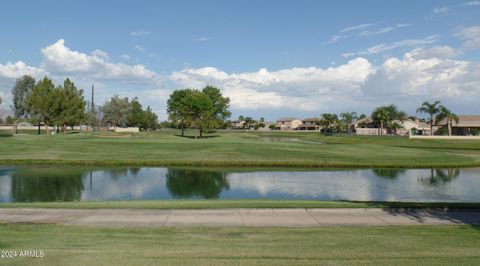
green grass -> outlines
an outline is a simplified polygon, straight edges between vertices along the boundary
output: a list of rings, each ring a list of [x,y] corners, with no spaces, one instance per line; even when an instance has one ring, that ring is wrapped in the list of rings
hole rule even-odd
[[[474,209],[480,209],[480,203],[459,203],[437,202],[433,203],[425,202],[366,202],[344,201],[326,201],[304,200],[154,200],[150,201],[96,201],[74,202],[44,202],[22,203],[0,203],[0,208],[54,208],[77,209],[173,209],[210,209],[233,208],[435,208]]]
[[[169,130],[160,132],[132,134],[78,134],[49,136],[43,135],[19,135],[12,137],[0,137],[0,164],[6,165],[31,164],[108,165],[155,166],[268,167],[404,167],[414,168],[435,167],[469,167],[480,166],[480,141],[470,140],[410,140],[405,137],[351,136],[347,135],[323,136],[317,132],[305,133],[265,132],[217,132],[204,139],[195,139],[176,136],[177,131]],[[264,141],[257,138],[262,136],[283,137],[291,137],[311,142],[287,141]]]
[[[431,265],[478,265],[480,261],[480,228],[468,226],[382,227],[337,227],[315,228],[144,228],[128,229],[96,228],[53,225],[20,225],[0,225],[0,250],[42,250],[45,254],[45,258],[35,259],[30,258],[0,259],[0,264],[7,265],[188,265],[223,265],[227,264],[244,265],[279,265],[360,264]]]

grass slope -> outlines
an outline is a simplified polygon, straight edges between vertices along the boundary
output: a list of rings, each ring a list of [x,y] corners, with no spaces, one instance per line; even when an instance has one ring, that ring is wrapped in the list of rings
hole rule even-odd
[[[197,228],[119,229],[95,228],[52,225],[0,225],[0,250],[41,250],[45,252],[45,257],[36,259],[28,258],[0,259],[0,264],[11,265],[86,265],[228,265],[272,265],[365,264],[430,265],[479,265],[480,259],[478,248],[480,244],[480,228],[467,226],[392,227],[338,227],[316,228]]]
[[[379,136],[323,136],[316,132],[309,133],[259,132],[221,132],[204,139],[195,139],[176,136],[176,131],[167,131],[132,135],[96,134],[78,134],[50,136],[40,135],[19,135],[12,137],[0,137],[0,164],[59,164],[82,165],[117,165],[170,166],[177,165],[200,166],[234,166],[309,167],[457,167],[480,166],[480,141],[456,140],[410,140],[404,137]],[[301,141],[264,141],[265,137],[283,137],[296,138]]]

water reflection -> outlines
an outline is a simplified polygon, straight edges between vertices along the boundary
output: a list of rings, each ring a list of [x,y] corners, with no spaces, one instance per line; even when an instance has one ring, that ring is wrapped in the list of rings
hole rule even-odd
[[[178,198],[233,199],[253,199],[258,198],[281,199],[353,200],[372,201],[453,201],[480,202],[480,194],[476,190],[480,185],[480,168],[460,169],[378,169],[303,171],[298,170],[280,171],[271,170],[246,171],[199,169],[141,167],[97,169],[66,167],[24,167],[20,168],[0,168],[0,202],[67,201],[110,200],[145,200]]]
[[[439,185],[441,184],[450,182],[456,178],[460,175],[460,170],[458,169],[430,169],[430,174],[429,176],[420,178],[420,182],[427,184],[434,185]]]
[[[192,198],[192,197],[209,199],[218,198],[220,193],[224,190],[229,190],[229,185],[225,173],[218,171],[206,171],[186,169],[168,169],[166,174],[167,180],[167,188],[174,197],[179,198]]]
[[[83,171],[79,170],[59,171],[55,168],[25,168],[14,171],[11,177],[11,195],[14,202],[35,202],[40,201],[44,202],[59,201],[79,201],[81,197],[81,194],[84,189],[83,176]]]

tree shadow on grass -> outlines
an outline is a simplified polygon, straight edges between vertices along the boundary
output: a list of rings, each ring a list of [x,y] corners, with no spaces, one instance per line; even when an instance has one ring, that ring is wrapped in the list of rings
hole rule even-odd
[[[425,223],[432,223],[440,225],[444,224],[447,225],[455,224],[460,225],[471,225],[474,229],[480,230],[480,209],[411,209],[389,208],[384,208],[383,210],[390,215],[395,216],[399,216],[404,217],[417,223],[421,225]]]
[[[8,133],[0,133],[0,138],[12,137],[12,135]]]

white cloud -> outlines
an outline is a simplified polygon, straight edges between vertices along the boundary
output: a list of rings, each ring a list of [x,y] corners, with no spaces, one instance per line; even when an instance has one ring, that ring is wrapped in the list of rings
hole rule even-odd
[[[313,112],[317,114],[324,112],[337,112],[349,110],[354,110],[368,112],[374,107],[381,104],[394,103],[404,110],[412,112],[422,100],[437,99],[451,103],[452,108],[459,107],[464,109],[469,106],[473,109],[476,104],[474,99],[480,98],[480,78],[477,74],[480,70],[480,64],[474,62],[454,60],[452,58],[457,55],[458,51],[448,46],[441,46],[428,49],[417,48],[405,54],[403,58],[388,58],[380,65],[376,67],[364,58],[356,58],[345,64],[323,69],[314,67],[306,68],[295,68],[272,71],[263,68],[256,72],[232,73],[227,73],[216,68],[208,67],[197,69],[187,69],[173,73],[170,78],[181,86],[199,88],[209,84],[222,88],[223,93],[231,98],[233,108],[243,110],[267,110],[294,115],[303,112]]]
[[[474,26],[472,27],[462,28],[458,30],[455,36],[465,41],[463,45],[464,48],[471,49],[475,49],[480,48],[480,26]]]
[[[419,48],[415,49],[409,53],[413,58],[418,59],[441,58],[439,59],[453,58],[457,56],[460,52],[460,51],[454,48],[447,46],[437,46],[431,48],[425,49]]]
[[[151,33],[152,32],[141,30],[136,30],[138,31],[134,31],[130,32],[130,35],[133,36],[137,36],[150,35]]]
[[[449,8],[445,6],[441,7],[439,7],[434,9],[433,12],[435,14],[440,14],[447,13],[449,10]]]
[[[380,29],[371,31],[366,30],[359,33],[358,36],[363,37],[367,37],[375,35],[387,33],[392,31],[396,28],[392,27],[385,27]]]
[[[340,33],[344,33],[352,31],[361,30],[369,27],[373,25],[368,23],[369,24],[361,24],[345,28],[341,29],[340,32]]]
[[[200,88],[208,84],[216,85],[222,88],[224,93],[231,98],[232,106],[236,108],[285,108],[305,110],[314,110],[331,99],[348,95],[352,96],[358,93],[358,89],[366,77],[373,69],[370,63],[365,59],[357,58],[344,65],[322,69],[314,67],[306,68],[294,68],[270,72],[264,67],[257,72],[235,73],[229,74],[212,67],[208,67],[197,69],[187,69],[173,73],[170,78],[184,86]],[[321,94],[321,98],[314,97]]]
[[[139,45],[135,45],[134,48],[136,50],[143,53],[146,53],[146,49]]]
[[[23,61],[18,61],[14,63],[10,62],[5,63],[7,64],[0,64],[0,79],[15,79],[24,75],[30,75],[35,77],[39,77],[46,74],[46,73],[43,69],[26,65]]]
[[[131,59],[129,55],[127,54],[122,54],[121,57],[123,60],[130,60]]]
[[[410,39],[402,40],[390,43],[385,43],[376,45],[356,53],[358,55],[368,55],[375,54],[386,51],[402,47],[412,47],[429,44],[433,44],[433,43],[437,42],[440,36],[438,35],[431,35],[421,39]]]
[[[212,37],[199,37],[201,38],[197,38],[196,41],[202,42],[209,41],[213,39]]]
[[[404,23],[401,23],[394,25],[398,28],[400,28],[412,26],[412,24]]]
[[[55,43],[42,49],[43,59],[42,68],[54,76],[69,76],[77,79],[90,80],[105,80],[112,81],[112,80],[128,82],[153,83],[159,83],[161,80],[160,75],[142,65],[129,65],[121,63],[115,63],[110,61],[107,53],[96,49],[91,55],[72,50],[65,46],[64,40],[60,39]]]
[[[469,7],[474,6],[480,6],[480,1],[468,1],[470,2],[466,2],[462,5]]]

